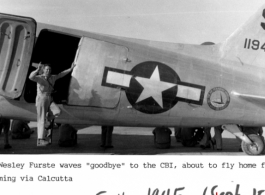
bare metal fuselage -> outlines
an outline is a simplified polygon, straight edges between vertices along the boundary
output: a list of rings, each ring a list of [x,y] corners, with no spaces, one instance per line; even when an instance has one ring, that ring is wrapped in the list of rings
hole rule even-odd
[[[131,84],[125,87],[114,86],[110,87],[102,85],[104,78],[104,73],[109,62],[113,63],[110,58],[105,56],[105,61],[100,63],[96,60],[86,65],[83,61],[83,66],[90,66],[90,73],[76,73],[77,78],[86,78],[82,87],[89,94],[93,91],[98,93],[98,99],[100,100],[112,98],[111,105],[103,103],[92,103],[86,99],[91,97],[84,96],[80,105],[73,93],[77,93],[72,84],[69,85],[68,102],[59,103],[62,113],[57,120],[60,123],[87,125],[139,126],[147,127],[164,126],[215,126],[223,124],[239,124],[247,126],[264,126],[265,122],[264,118],[265,114],[263,107],[263,97],[265,97],[264,74],[264,68],[255,66],[250,64],[245,64],[237,58],[224,58],[224,52],[221,44],[206,46],[200,46],[158,42],[111,36],[81,31],[42,24],[38,24],[36,36],[44,29],[74,36],[84,38],[95,43],[98,53],[93,52],[93,57],[100,58],[100,52],[103,51],[108,54],[116,54],[111,50],[124,51],[117,58],[119,65],[114,69],[120,71],[121,75],[129,75],[129,78],[135,78],[138,76],[131,73],[132,69],[138,65],[147,62],[161,63],[172,69],[178,76],[181,82],[186,83],[185,87],[190,86],[191,89],[185,88],[181,96],[183,101],[174,100],[174,105],[160,112],[151,112],[147,113],[140,110],[128,100],[128,88],[132,88]],[[2,117],[28,120],[32,121],[36,121],[36,111],[35,104],[31,102],[27,102],[24,97],[28,94],[22,93],[19,98],[14,99],[0,96],[0,113]],[[197,96],[191,94],[193,89],[193,85],[201,87],[198,93],[200,99],[196,100]],[[237,94],[250,94],[261,98],[246,98]],[[177,82],[173,83],[176,88],[176,94],[180,93],[181,85]],[[85,57],[86,47],[81,52]],[[111,92],[106,94],[104,92],[105,88]],[[194,99],[201,103],[194,103]],[[99,70],[94,72],[91,74],[92,70]],[[191,95],[193,99],[188,99]],[[153,88],[158,87],[154,84]],[[154,100],[159,97],[153,97]],[[114,94],[111,90],[115,90]],[[87,56],[91,49],[90,47]],[[97,81],[98,84],[93,84]],[[162,107],[161,105],[154,105]]]

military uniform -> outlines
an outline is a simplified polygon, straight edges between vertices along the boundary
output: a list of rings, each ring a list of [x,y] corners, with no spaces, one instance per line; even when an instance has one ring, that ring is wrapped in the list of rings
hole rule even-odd
[[[3,128],[4,134],[4,149],[7,149],[12,148],[10,144],[9,143],[9,138],[8,140],[10,125],[10,121],[9,119],[1,118],[0,121],[0,135],[2,131]]]
[[[36,98],[37,118],[37,132],[38,140],[44,140],[46,135],[45,128],[45,120],[47,115],[48,115],[48,119],[51,120],[55,117],[59,116],[60,112],[61,112],[58,106],[54,103],[51,95],[54,89],[53,87],[56,80],[63,77],[72,71],[72,67],[62,72],[57,75],[51,75],[48,77],[43,76],[45,75],[37,75],[38,73],[38,69],[32,72],[29,77],[30,80],[37,82],[37,94]]]
[[[212,148],[214,147],[212,143],[211,132],[211,127],[204,127],[203,130],[204,131],[204,135],[202,139],[199,144],[201,145],[199,146],[203,149],[210,148],[214,149]]]
[[[169,128],[165,127],[158,127],[153,130],[154,138],[154,142],[156,147],[161,149],[165,149],[170,148],[171,144],[171,136],[170,136],[172,132],[171,131]]]
[[[27,122],[19,120],[13,120],[11,127],[12,139],[25,139],[30,138],[32,131],[28,125]]]
[[[213,138],[213,143],[216,144],[216,149],[218,150],[222,150],[222,135],[223,131],[222,126],[217,126],[213,128],[215,129],[214,130],[215,134]]]
[[[108,148],[113,148],[112,142],[112,138],[113,128],[115,127],[111,126],[102,126],[101,141],[101,147]]]

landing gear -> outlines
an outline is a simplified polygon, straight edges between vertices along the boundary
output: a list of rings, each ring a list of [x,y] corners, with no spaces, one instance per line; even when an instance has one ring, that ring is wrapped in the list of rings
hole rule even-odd
[[[253,142],[251,143],[247,143],[243,141],[242,140],[241,147],[243,151],[244,152],[249,155],[258,155],[262,153],[264,149],[264,142],[262,138],[261,137],[261,136],[255,134],[252,134],[248,135],[249,139]]]
[[[240,127],[236,125],[228,124],[226,125],[222,125],[222,127],[223,129],[228,131],[236,136],[242,140],[241,145],[242,150],[248,155],[259,155],[263,153],[264,147],[264,141],[262,137],[258,135],[254,134],[246,135],[242,132]]]

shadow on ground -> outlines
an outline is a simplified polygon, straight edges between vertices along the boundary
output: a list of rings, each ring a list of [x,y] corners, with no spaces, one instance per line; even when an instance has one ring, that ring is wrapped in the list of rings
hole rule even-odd
[[[177,143],[172,135],[171,140],[171,149],[159,149],[155,148],[152,135],[131,135],[113,134],[113,141],[114,149],[104,149],[100,147],[100,134],[78,134],[78,145],[74,147],[59,147],[57,143],[58,143],[58,139],[59,133],[58,129],[55,129],[53,135],[53,144],[49,146],[45,147],[37,147],[36,144],[37,140],[36,135],[36,128],[30,139],[18,140],[14,140],[10,139],[11,149],[3,150],[3,135],[1,135],[0,140],[0,154],[72,154],[115,155],[244,155],[244,153],[238,151],[239,147],[239,142],[234,138],[223,138],[223,151],[218,152],[218,151],[210,149],[202,150],[199,146],[195,147],[187,148],[189,147],[183,147],[181,143]]]

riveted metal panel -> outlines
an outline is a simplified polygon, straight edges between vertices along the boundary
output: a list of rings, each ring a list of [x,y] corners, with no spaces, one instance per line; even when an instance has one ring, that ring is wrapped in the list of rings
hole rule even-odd
[[[20,96],[22,92],[24,85],[30,61],[34,42],[35,37],[36,25],[35,21],[30,18],[1,14],[0,15],[0,95],[10,98],[14,99]]]

